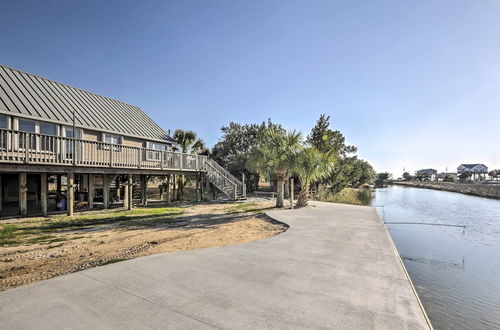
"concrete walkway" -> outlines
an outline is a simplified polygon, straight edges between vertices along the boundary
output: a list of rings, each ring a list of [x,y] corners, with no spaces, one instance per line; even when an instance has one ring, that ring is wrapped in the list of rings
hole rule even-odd
[[[383,224],[373,208],[323,203],[315,203],[316,207],[297,210],[271,211],[269,215],[290,225],[286,232],[269,239],[231,246],[156,255],[87,270],[0,293],[0,328],[5,329],[116,329],[171,328],[278,329],[289,328],[315,329],[428,329],[425,318]]]

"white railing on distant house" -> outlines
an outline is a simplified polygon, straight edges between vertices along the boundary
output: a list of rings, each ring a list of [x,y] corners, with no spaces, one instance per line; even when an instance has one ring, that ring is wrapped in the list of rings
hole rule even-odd
[[[177,152],[158,150],[115,144],[34,133],[23,132],[6,129],[0,129],[0,162],[5,163],[38,164],[72,166],[104,167],[138,169],[172,170],[193,171],[206,171],[207,156],[187,154]]]

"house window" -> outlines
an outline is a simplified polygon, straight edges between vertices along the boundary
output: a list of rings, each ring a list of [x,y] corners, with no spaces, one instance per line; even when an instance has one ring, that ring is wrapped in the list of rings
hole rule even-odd
[[[113,151],[121,151],[121,147],[119,145],[123,144],[122,143],[122,137],[118,135],[106,133],[103,133],[103,142],[111,144],[113,144]],[[104,144],[103,149],[109,150],[107,145],[105,145]]]
[[[40,127],[40,134],[51,135],[55,136],[56,134],[57,136],[57,128],[56,124],[50,123],[41,122],[39,123]]]
[[[19,119],[19,131],[24,132],[28,132],[35,133],[36,131],[36,123],[33,121]]]
[[[40,136],[40,140],[41,150],[54,152],[55,150],[55,139],[56,138],[52,137],[57,135],[57,128],[56,124],[50,123],[40,122],[39,124],[39,128],[40,134],[44,134]]]
[[[166,145],[164,144],[153,142],[149,142],[148,140],[147,145],[147,147],[148,149],[161,150],[165,151],[166,149]]]
[[[105,133],[104,136],[104,142],[112,144],[121,144],[122,141],[121,136],[112,134]]]
[[[6,148],[7,144],[7,133],[6,131],[2,131],[0,135],[0,147],[2,148]],[[7,117],[3,115],[0,115],[0,129],[7,129]]]
[[[0,128],[2,128],[6,129],[7,127],[7,117],[3,115],[0,115]]]
[[[66,127],[65,130],[65,136],[71,138],[73,138],[75,136],[73,128]]]
[[[147,151],[146,156],[147,160],[157,161],[161,159],[161,153],[158,151],[163,151],[167,150],[167,146],[164,144],[154,142],[150,142],[148,141],[146,147],[147,145],[147,149],[153,149]],[[156,151],[151,151],[154,150]]]
[[[31,135],[29,139],[25,139],[28,135],[28,134],[19,134],[19,147],[24,149],[27,147],[31,149],[36,149],[36,137],[35,135]],[[18,127],[20,132],[29,133],[35,133],[36,131],[36,122],[32,121],[20,119],[18,121]]]

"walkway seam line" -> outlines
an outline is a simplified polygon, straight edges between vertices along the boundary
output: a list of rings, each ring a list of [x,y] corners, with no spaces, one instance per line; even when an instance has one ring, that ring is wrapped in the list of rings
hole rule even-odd
[[[110,287],[118,290],[124,293],[131,295],[147,302],[151,304],[156,305],[178,314],[199,322],[216,329],[220,329],[222,330],[222,328],[199,319],[190,315],[180,312],[169,307],[151,300],[147,298],[134,293],[128,290],[115,286],[111,284],[90,276],[80,273],[77,274],[100,283]]]

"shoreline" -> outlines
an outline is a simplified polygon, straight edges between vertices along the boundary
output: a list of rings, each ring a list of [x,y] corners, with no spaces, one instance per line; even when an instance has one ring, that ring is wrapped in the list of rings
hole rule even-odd
[[[390,184],[394,185],[410,187],[429,189],[436,190],[452,192],[481,197],[493,199],[500,200],[500,184],[469,184],[465,183],[445,182],[438,182],[434,181],[426,182],[411,182],[395,181]]]

